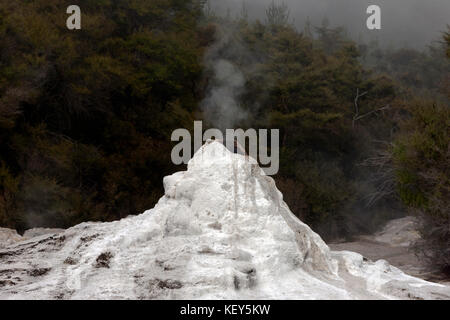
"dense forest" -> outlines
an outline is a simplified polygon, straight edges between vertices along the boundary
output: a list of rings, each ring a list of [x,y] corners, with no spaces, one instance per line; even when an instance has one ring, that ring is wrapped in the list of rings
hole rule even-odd
[[[246,85],[236,94],[244,116],[237,119],[236,126],[244,128],[277,128],[281,130],[280,171],[275,179],[292,211],[328,240],[372,231],[389,218],[413,212],[424,218],[421,248],[435,265],[447,269],[450,263],[449,162],[450,34],[444,34],[443,40],[422,51],[404,48],[387,50],[376,43],[357,43],[346,38],[343,28],[331,28],[325,20],[319,27],[307,23],[302,31],[292,26],[288,7],[271,4],[264,21],[249,21],[244,7],[239,17],[217,16],[198,0],[79,0],[83,13],[83,29],[69,32],[66,27],[66,2],[60,0],[0,1],[0,226],[24,230],[34,227],[69,227],[84,221],[109,221],[140,213],[154,206],[163,193],[162,178],[183,168],[172,165],[170,134],[177,128],[192,129],[194,120],[202,120],[213,128],[218,120],[206,114],[202,104],[214,79],[210,56],[228,61],[242,72]]]

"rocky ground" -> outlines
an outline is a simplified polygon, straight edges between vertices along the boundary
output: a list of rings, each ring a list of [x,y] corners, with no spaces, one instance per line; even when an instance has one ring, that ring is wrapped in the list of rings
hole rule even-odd
[[[0,228],[0,249],[28,240],[38,237],[51,234],[55,234],[60,233],[65,231],[64,229],[42,228],[36,228],[30,229],[25,232],[23,236],[19,235],[15,230],[4,228]]]
[[[339,251],[345,250],[357,252],[370,260],[375,261],[382,259],[387,261],[392,265],[400,269],[407,274],[427,280],[448,284],[449,282],[439,274],[429,270],[423,260],[418,257],[412,245],[421,238],[418,229],[416,217],[408,216],[403,218],[390,221],[386,225],[382,230],[372,235],[366,235],[357,237],[354,241],[349,242],[341,241],[328,244],[332,250]]]

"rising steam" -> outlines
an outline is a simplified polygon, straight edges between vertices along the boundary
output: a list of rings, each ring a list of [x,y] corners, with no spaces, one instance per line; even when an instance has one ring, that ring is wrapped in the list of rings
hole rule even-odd
[[[249,53],[240,42],[236,41],[234,32],[225,28],[217,29],[215,44],[208,50],[205,56],[205,65],[211,77],[205,98],[200,105],[205,117],[209,124],[221,130],[236,128],[240,122],[248,117],[248,111],[244,110],[241,104],[240,97],[245,91],[246,80],[244,74],[239,67],[233,60],[236,55],[243,56]]]

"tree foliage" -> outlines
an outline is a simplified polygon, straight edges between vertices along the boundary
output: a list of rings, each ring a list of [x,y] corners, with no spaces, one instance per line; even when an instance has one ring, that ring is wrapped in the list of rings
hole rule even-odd
[[[81,31],[68,31],[65,25],[65,2],[58,0],[45,1],[0,2],[0,161],[0,216],[2,225],[22,229],[35,226],[53,226],[66,227],[85,220],[110,220],[141,212],[153,206],[160,195],[162,177],[174,170],[170,161],[170,133],[175,128],[188,127],[195,111],[198,98],[197,85],[201,77],[202,69],[200,63],[203,48],[197,22],[202,13],[202,2],[171,0],[139,1],[124,0],[112,1],[79,1],[83,11]]]
[[[426,101],[411,105],[410,116],[403,124],[401,135],[397,138],[393,151],[397,182],[398,193],[404,203],[418,213],[422,219],[422,225],[421,230],[423,241],[418,244],[421,253],[427,258],[433,268],[439,268],[448,272],[450,265],[450,254],[449,250],[450,244],[450,205],[449,201],[450,197],[450,110],[448,106],[438,105]]]
[[[449,201],[450,197],[450,109],[448,104],[440,103],[430,100],[424,100],[412,103],[408,107],[408,117],[403,121],[400,133],[396,139],[393,150],[393,158],[396,171],[396,177],[398,193],[404,203],[420,216],[422,221],[421,230],[423,240],[417,244],[417,248],[430,264],[433,269],[440,269],[450,275],[450,205]],[[449,43],[448,33],[444,38]]]

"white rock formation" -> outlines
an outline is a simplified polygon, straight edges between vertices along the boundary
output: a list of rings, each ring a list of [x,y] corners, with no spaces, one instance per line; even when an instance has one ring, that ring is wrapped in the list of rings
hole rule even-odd
[[[45,235],[49,235],[54,234],[61,233],[65,231],[64,229],[50,228],[34,228],[32,229],[26,230],[23,236],[24,239],[30,239],[41,236]]]
[[[0,249],[16,243],[22,241],[23,241],[23,237],[18,234],[15,230],[4,228],[0,228]]]
[[[373,262],[365,261],[361,255],[350,252],[331,252],[321,238],[291,213],[272,179],[266,176],[254,161],[243,156],[230,153],[221,143],[209,141],[190,161],[187,171],[178,173],[164,179],[165,195],[154,208],[141,215],[110,223],[84,223],[59,234],[45,235],[10,246],[0,251],[0,299],[6,299],[270,299],[391,299],[400,298],[449,299],[450,288],[411,277],[383,261]]]
[[[421,238],[420,232],[418,230],[418,220],[414,217],[408,216],[403,218],[390,221],[383,229],[375,235],[375,240],[382,243],[386,243],[395,246],[409,247],[414,243],[420,240]]]

